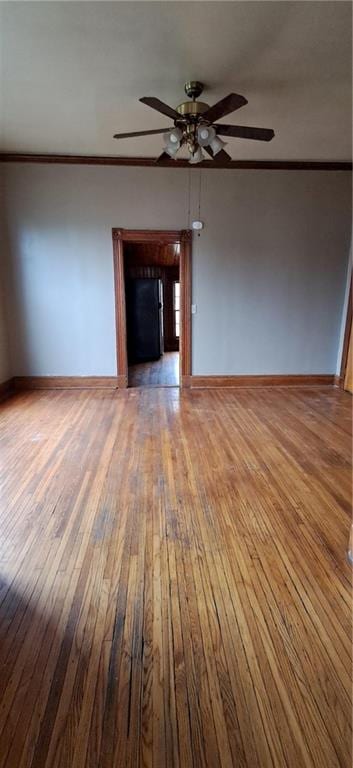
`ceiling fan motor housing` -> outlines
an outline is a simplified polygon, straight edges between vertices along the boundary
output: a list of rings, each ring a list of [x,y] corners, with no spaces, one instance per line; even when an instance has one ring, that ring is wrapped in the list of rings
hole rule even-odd
[[[188,97],[192,99],[192,101],[187,101],[180,104],[176,109],[176,110],[181,117],[198,119],[201,115],[209,109],[209,105],[205,103],[195,100],[200,96],[203,91],[204,87],[203,83],[196,81],[190,81],[185,84],[184,89]]]
[[[209,109],[209,105],[205,103],[197,101],[188,101],[180,104],[176,109],[176,110],[180,116],[185,117],[193,117],[197,118]]]
[[[186,81],[184,88],[186,95],[190,98],[195,99],[199,97],[202,93],[204,89],[204,84],[199,81],[188,81],[187,83]]]

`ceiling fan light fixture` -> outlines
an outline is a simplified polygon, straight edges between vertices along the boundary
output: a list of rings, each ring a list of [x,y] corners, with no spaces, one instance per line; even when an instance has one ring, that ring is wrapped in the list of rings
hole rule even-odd
[[[182,131],[178,128],[173,128],[169,133],[169,142],[174,143],[179,143],[179,147],[183,135]]]
[[[175,124],[167,128],[159,128],[139,131],[119,133],[114,135],[114,139],[124,139],[157,134],[164,134],[164,150],[155,162],[162,164],[166,159],[166,155],[175,159],[180,147],[188,148],[189,155],[189,162],[194,165],[203,161],[202,148],[213,158],[218,154],[223,163],[230,163],[231,155],[223,150],[226,145],[219,135],[269,142],[274,136],[273,129],[217,123],[220,119],[244,106],[248,103],[244,96],[232,92],[211,106],[197,100],[204,88],[203,82],[195,81],[190,81],[185,84],[185,91],[190,100],[184,102],[174,109],[157,98],[149,96],[140,98],[140,102],[169,118]]]
[[[172,146],[176,145],[180,146],[180,142],[176,135],[171,138],[171,132],[168,132],[163,135],[163,139],[165,144],[165,146]]]
[[[197,164],[203,161],[204,157],[200,146],[198,146],[194,153],[190,154],[189,164]]]
[[[206,146],[210,145],[211,141],[216,138],[216,133],[215,129],[211,126],[207,126],[203,125],[198,128],[197,137],[198,135],[198,143],[202,146]]]
[[[211,141],[209,145],[212,150],[214,156],[218,154],[226,145],[226,142],[225,142],[217,136],[215,136]]]
[[[165,146],[164,150],[171,158],[176,159],[176,155],[180,147],[180,142],[176,142],[174,143],[169,143]]]

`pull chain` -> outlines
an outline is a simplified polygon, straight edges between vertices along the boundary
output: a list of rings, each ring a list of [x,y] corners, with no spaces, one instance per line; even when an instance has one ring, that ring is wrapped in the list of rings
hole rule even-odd
[[[191,221],[191,170],[189,167],[188,172],[188,202],[187,223],[187,228],[190,229]]]
[[[198,221],[200,221],[201,201],[202,180],[202,172],[200,168],[199,171],[199,178],[198,197]],[[198,237],[200,237],[200,232],[198,232]]]
[[[200,168],[199,170],[199,182],[198,201],[198,219],[200,220],[201,201],[201,188],[202,181],[201,176],[202,178],[202,172]]]

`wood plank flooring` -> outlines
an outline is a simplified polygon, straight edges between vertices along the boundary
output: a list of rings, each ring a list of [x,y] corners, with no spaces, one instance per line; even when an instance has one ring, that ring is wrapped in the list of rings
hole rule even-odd
[[[129,387],[135,387],[168,386],[179,386],[179,352],[165,352],[159,360],[131,365],[129,367]]]
[[[0,407],[0,768],[285,768],[349,768],[351,764],[351,652],[350,569],[346,561],[351,505],[351,396],[337,389],[330,388],[227,390],[134,389],[125,391],[46,391],[18,394]]]

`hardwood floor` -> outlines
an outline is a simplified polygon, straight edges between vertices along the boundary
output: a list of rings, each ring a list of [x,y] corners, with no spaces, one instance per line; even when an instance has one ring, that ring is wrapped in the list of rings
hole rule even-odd
[[[351,396],[329,386],[321,389],[227,390],[132,389],[125,391],[61,391],[22,393],[0,405],[0,603],[0,768],[177,768],[286,767],[350,768],[351,764],[350,692],[351,660],[350,571],[346,558],[351,511]]]
[[[179,352],[165,352],[160,359],[155,361],[137,364],[129,366],[129,387],[174,386],[179,386]]]

